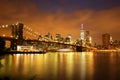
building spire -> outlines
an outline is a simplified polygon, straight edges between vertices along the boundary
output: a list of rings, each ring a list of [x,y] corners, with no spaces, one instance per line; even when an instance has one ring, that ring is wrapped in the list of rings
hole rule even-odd
[[[81,30],[83,30],[83,24],[81,24]]]

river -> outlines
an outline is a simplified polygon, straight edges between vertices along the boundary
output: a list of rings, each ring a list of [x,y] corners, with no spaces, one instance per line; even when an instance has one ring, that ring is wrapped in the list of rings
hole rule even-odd
[[[45,54],[17,54],[0,56],[0,80],[120,80],[120,53],[112,52],[48,52]]]

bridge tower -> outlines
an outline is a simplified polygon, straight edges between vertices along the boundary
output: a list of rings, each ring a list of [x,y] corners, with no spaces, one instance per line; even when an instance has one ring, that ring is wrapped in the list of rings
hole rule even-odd
[[[11,46],[12,50],[16,50],[17,49],[17,45],[22,45],[23,43],[23,24],[21,23],[16,23],[18,24],[11,25],[12,29],[12,36],[18,40],[12,40],[11,42]]]
[[[18,23],[14,25],[12,25],[12,35],[14,38],[21,39],[22,41],[23,37],[23,24],[22,23]]]

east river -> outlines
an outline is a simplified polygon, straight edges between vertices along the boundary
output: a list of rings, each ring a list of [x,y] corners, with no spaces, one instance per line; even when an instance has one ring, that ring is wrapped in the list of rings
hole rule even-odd
[[[120,53],[118,52],[49,52],[45,54],[17,54],[0,56],[0,80],[120,80]]]

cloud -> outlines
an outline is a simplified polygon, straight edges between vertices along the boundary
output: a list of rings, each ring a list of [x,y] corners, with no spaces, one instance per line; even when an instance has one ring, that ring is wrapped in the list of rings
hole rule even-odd
[[[101,43],[102,38],[101,38],[103,33],[109,33],[114,37],[112,38],[120,40],[119,33],[120,32],[119,29],[120,25],[119,20],[120,22],[120,15],[119,17],[120,11],[120,7],[116,7],[108,9],[100,10],[94,10],[90,9],[82,10],[75,10],[68,13],[66,13],[60,8],[55,12],[53,13],[48,11],[40,10],[32,1],[24,0],[26,1],[15,0],[11,1],[7,0],[4,0],[0,2],[0,24],[13,24],[19,21],[32,28],[33,30],[38,32],[43,35],[47,34],[49,32],[53,34],[54,35],[57,33],[63,34],[61,35],[65,37],[69,34],[72,34],[73,38],[74,39],[75,39],[79,38],[80,30],[80,26],[83,22],[84,26],[84,29],[89,30],[91,34],[93,37],[94,42]]]

